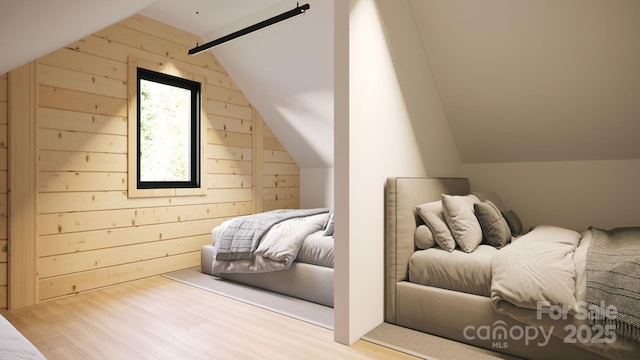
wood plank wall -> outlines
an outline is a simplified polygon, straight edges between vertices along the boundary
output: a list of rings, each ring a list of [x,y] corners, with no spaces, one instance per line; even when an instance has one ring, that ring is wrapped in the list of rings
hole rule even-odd
[[[262,157],[263,163],[262,167],[263,177],[263,196],[262,198],[264,211],[285,208],[300,208],[300,172],[298,166],[266,124],[263,124],[263,150]],[[257,121],[263,121],[261,115],[256,113]]]
[[[8,210],[8,151],[7,137],[8,131],[8,75],[3,73],[0,77],[0,309],[7,309],[7,285],[8,279],[7,272],[8,266],[7,262],[8,256],[8,224],[7,220]]]
[[[262,195],[266,210],[299,207],[299,168],[269,129],[264,126],[264,134],[253,134],[253,108],[213,55],[206,53],[189,57],[186,52],[202,39],[145,17],[137,15],[39,59],[38,171],[38,300],[44,300],[199,265],[201,245],[210,243],[210,230],[228,218],[252,212],[252,136],[264,136],[264,190]],[[205,181],[208,189],[206,196],[151,198],[127,198],[127,62],[129,56],[173,65],[207,77],[207,96],[205,108],[208,118],[207,173]],[[6,225],[0,225],[0,246],[6,243]],[[6,186],[0,183],[0,201],[6,197]],[[0,135],[6,133],[6,120],[0,123]],[[6,178],[6,165],[0,168],[0,178]],[[6,156],[6,147],[0,150],[0,159]],[[0,81],[0,89],[7,82],[4,76]],[[0,223],[7,220],[5,213],[0,215]],[[0,90],[0,114],[2,110],[2,94]]]

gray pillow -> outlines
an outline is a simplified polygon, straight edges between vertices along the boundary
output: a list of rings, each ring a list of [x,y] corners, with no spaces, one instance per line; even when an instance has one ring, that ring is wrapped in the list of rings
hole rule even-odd
[[[470,253],[482,242],[483,236],[482,230],[474,212],[473,204],[480,201],[475,195],[459,196],[454,196],[442,194],[442,204],[446,222],[456,242],[464,252]]]
[[[433,247],[436,243],[433,234],[429,228],[425,225],[419,225],[416,229],[414,233],[414,241],[416,248],[424,250]]]
[[[475,214],[481,227],[484,237],[489,244],[499,249],[505,246],[509,242],[511,241],[511,234],[509,226],[497,206],[490,201],[486,201],[486,202],[474,204]]]
[[[326,226],[325,231],[323,234],[325,236],[333,236],[334,234],[334,213],[333,208],[332,208],[329,215]]]
[[[509,227],[512,236],[518,236],[522,231],[522,224],[520,219],[513,209],[502,213]]]
[[[418,213],[434,236],[435,242],[442,248],[450,252],[451,252],[455,249],[456,243],[445,221],[441,201],[437,201],[420,205],[416,207]]]
[[[508,209],[505,205],[501,198],[499,197],[497,193],[493,192],[471,192],[482,202],[491,201],[499,210],[500,212],[504,212],[508,211]]]

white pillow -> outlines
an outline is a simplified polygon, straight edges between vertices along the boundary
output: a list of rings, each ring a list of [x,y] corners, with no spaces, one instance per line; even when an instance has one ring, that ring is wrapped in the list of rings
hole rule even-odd
[[[480,201],[475,195],[459,196],[453,196],[442,194],[442,205],[446,222],[456,242],[462,250],[468,253],[472,252],[482,241],[483,236],[481,227],[475,215],[473,204]]]
[[[454,238],[445,221],[443,209],[441,201],[437,201],[420,205],[416,207],[418,213],[432,233],[436,242],[441,248],[451,252],[455,249],[456,243]]]

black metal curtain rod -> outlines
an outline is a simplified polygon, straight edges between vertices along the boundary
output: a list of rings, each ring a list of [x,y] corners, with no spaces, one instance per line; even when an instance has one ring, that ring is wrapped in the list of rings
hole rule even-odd
[[[310,9],[310,4],[305,4],[301,6],[297,6],[294,9],[260,22],[225,36],[202,45],[197,46],[189,50],[188,55],[194,55],[200,53],[218,45],[261,29],[300,14],[303,14],[305,11]]]

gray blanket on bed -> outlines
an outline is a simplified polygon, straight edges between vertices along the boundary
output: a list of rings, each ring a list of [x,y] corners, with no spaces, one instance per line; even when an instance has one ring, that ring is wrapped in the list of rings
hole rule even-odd
[[[598,317],[592,322],[604,325],[615,325],[616,333],[620,336],[640,341],[640,227],[630,228],[619,228],[611,230],[603,230],[591,227],[593,238],[587,256],[587,302],[592,313]],[[613,306],[617,309],[614,319],[608,314],[607,308]]]
[[[310,216],[330,211],[328,209],[319,208],[315,209],[281,209],[237,218],[232,221],[221,234],[216,244],[216,260],[224,260],[228,261],[239,260],[247,260],[251,259],[261,239],[268,230],[273,226],[283,221],[294,218]]]

